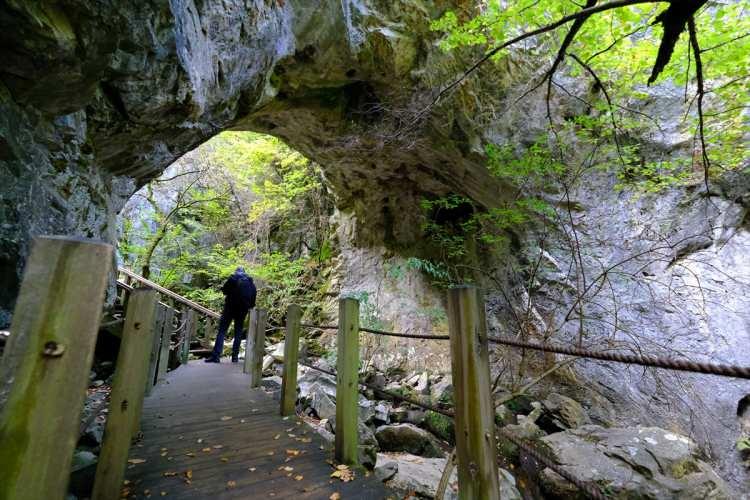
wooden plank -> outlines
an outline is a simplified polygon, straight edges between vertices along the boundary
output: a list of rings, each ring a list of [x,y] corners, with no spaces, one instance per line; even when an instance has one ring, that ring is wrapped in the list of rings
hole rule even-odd
[[[487,336],[484,304],[476,288],[467,286],[448,290],[448,307],[452,376],[454,389],[456,452],[458,467],[459,499],[500,500],[497,472],[493,398],[492,400]]]
[[[337,372],[336,407],[335,458],[340,463],[351,465],[356,465],[358,461],[358,380],[359,358],[359,302],[352,298],[344,298],[339,300],[339,326],[337,338]]]
[[[120,350],[118,355],[103,443],[96,472],[94,488],[92,495],[92,500],[108,500],[120,498],[121,490],[130,443],[134,428],[139,420],[143,401],[145,381],[149,359],[148,354],[153,342],[155,309],[157,297],[156,290],[138,289],[132,292],[129,302]]]
[[[297,305],[290,305],[287,310],[286,319],[286,329],[284,349],[284,360],[282,376],[282,380],[280,412],[282,416],[291,415],[295,413],[295,408],[297,396],[297,373],[299,342],[301,315],[301,308]]]
[[[330,498],[333,492],[339,492],[342,498],[383,499],[389,496],[385,487],[372,475],[356,474],[355,480],[347,483],[331,480],[330,475],[333,470],[326,460],[330,458],[320,437],[295,417],[279,418],[277,401],[261,389],[247,390],[247,378],[239,365],[230,363],[214,364],[192,362],[186,366],[168,374],[169,383],[159,386],[145,402],[143,440],[133,445],[130,457],[146,460],[127,469],[127,478],[130,482],[131,493],[141,499],[148,489],[152,498],[161,497],[159,492],[164,491],[167,498],[196,499],[212,497],[230,499],[263,498]],[[181,401],[192,402],[196,407],[180,411],[178,419],[158,418],[163,404],[175,404]],[[209,394],[217,401],[217,405],[205,405],[205,398],[194,398],[192,393]],[[190,416],[197,413],[206,418],[205,424],[196,424]],[[191,470],[192,481],[189,485],[184,479],[186,470]],[[231,407],[219,407],[219,401],[226,402]],[[291,456],[286,450],[294,450],[300,454]],[[293,471],[286,471],[283,467],[292,467]],[[233,481],[233,487],[228,487],[228,481]]]
[[[123,267],[119,267],[118,271],[126,276],[127,280],[133,280],[148,288],[155,290],[161,294],[171,298],[176,302],[184,305],[207,316],[208,316],[218,319],[220,315],[213,311],[176,293],[153,282]]]
[[[66,496],[72,456],[78,437],[81,411],[88,384],[109,270],[112,263],[112,246],[91,240],[39,237],[34,239],[14,313],[10,335],[0,367],[0,499],[62,499]]]
[[[251,327],[247,334],[248,338],[246,346],[246,366],[248,367],[250,378],[250,387],[255,388],[260,386],[262,381],[262,363],[265,352],[265,333],[267,317],[267,312],[263,309],[254,309],[254,316],[250,322]]]
[[[192,309],[187,309],[186,314],[186,321],[183,333],[183,340],[180,349],[180,359],[182,364],[187,364],[189,359],[189,353],[191,340],[196,336],[198,321],[196,312]]]
[[[161,346],[161,334],[163,330],[167,307],[157,303],[154,324],[153,342],[149,358],[148,374],[147,374],[145,388],[145,396],[149,396],[156,382],[156,376],[157,368]]]
[[[168,370],[171,336],[173,329],[174,308],[169,307],[165,307],[165,314],[162,327],[162,331],[154,334],[161,334],[161,344],[157,372],[157,384],[161,383],[165,378]]]

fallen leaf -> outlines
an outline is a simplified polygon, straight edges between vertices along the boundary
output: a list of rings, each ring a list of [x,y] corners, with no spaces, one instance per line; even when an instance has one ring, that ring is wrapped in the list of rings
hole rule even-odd
[[[193,475],[193,474],[192,470],[186,470],[184,474],[187,479],[192,479]]]
[[[129,485],[131,481],[129,480],[124,480],[123,483],[124,487],[125,486]]]
[[[304,476],[303,475],[297,475],[293,478],[297,481],[302,481],[300,480],[304,479]]]
[[[185,454],[187,455],[185,456],[191,457],[195,457],[195,453],[193,452],[189,452]]]
[[[339,500],[341,499],[341,495],[337,492],[333,492],[329,497],[329,500]]]
[[[204,448],[201,451],[208,453],[210,453],[212,450],[212,448],[208,447]]]
[[[280,438],[280,434],[276,434],[273,438],[274,440],[278,440]]]
[[[163,457],[166,456],[168,452],[164,451],[166,452],[162,452],[160,455]]]
[[[166,496],[167,494],[167,492],[165,491],[161,491],[160,494],[162,496]]]
[[[286,452],[287,455],[292,456],[298,456],[300,453],[300,451],[295,449],[287,449]]]
[[[219,445],[221,444],[217,445],[213,445],[214,450],[215,449],[219,449],[223,448],[223,445]]]
[[[230,480],[232,481],[228,481],[226,487],[227,485],[227,489],[231,489],[236,487],[236,481]]]
[[[232,419],[234,417],[228,416],[222,416],[220,420],[223,421],[227,421]]]
[[[293,467],[288,466],[284,466],[286,467],[283,467],[283,470],[287,472],[290,472],[294,470]]]
[[[203,441],[202,437],[201,439],[200,437],[197,441],[198,444],[202,443]]]
[[[249,470],[247,471],[253,472],[257,469],[255,467],[251,467],[247,469]]]
[[[229,461],[229,458],[225,457],[221,457],[220,460],[225,463]]]
[[[244,423],[247,421],[244,419],[240,419],[240,423]]]
[[[129,458],[128,463],[133,464],[138,464],[145,463],[146,461],[145,459],[135,458],[134,459],[130,459]]]
[[[165,472],[163,474],[164,477],[173,477],[177,475],[177,472],[169,471]]]

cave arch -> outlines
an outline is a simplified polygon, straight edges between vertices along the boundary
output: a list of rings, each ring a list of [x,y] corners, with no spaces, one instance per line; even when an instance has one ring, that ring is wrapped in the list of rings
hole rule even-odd
[[[494,203],[502,189],[484,168],[478,133],[467,107],[443,106],[415,131],[403,129],[399,113],[412,113],[435,86],[458,69],[461,63],[438,49],[428,23],[455,2],[429,4],[285,0],[255,0],[248,9],[244,0],[216,3],[178,0],[160,3],[109,4],[74,2],[53,5],[46,3],[7,3],[0,7],[1,57],[9,63],[0,70],[0,176],[10,188],[3,193],[0,263],[3,274],[0,297],[0,324],[8,318],[31,235],[47,233],[72,234],[115,241],[114,217],[126,199],[180,156],[223,130],[248,130],[272,134],[323,166],[341,209],[352,211],[359,217],[363,244],[379,239],[389,224],[382,213],[411,214],[420,194],[462,193],[487,206]],[[388,230],[400,239],[414,238],[413,232]]]

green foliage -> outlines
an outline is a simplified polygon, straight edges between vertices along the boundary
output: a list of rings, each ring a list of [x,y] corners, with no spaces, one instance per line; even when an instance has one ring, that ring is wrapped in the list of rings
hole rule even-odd
[[[329,205],[318,167],[277,139],[252,133],[228,132],[216,136],[183,160],[182,170],[167,176],[141,191],[148,204],[140,210],[140,222],[123,219],[119,250],[127,265],[137,270],[147,262],[153,270],[151,279],[215,310],[222,308],[224,298],[220,290],[222,284],[237,266],[243,265],[255,279],[259,289],[258,306],[268,309],[271,321],[280,321],[288,305],[294,302],[318,311],[319,290],[327,285],[319,270],[335,253],[328,230]],[[150,256],[149,247],[155,248]]]
[[[649,3],[619,7],[592,15],[585,22],[566,51],[567,56],[575,55],[589,66],[604,85],[613,105],[610,109],[599,86],[594,85],[592,93],[575,96],[591,107],[583,116],[565,117],[570,123],[555,123],[558,128],[575,127],[577,136],[591,142],[601,138],[609,141],[600,152],[610,154],[607,164],[609,168],[631,170],[621,173],[621,186],[653,192],[684,182],[691,169],[663,163],[639,167],[640,159],[633,156],[627,145],[614,152],[614,133],[626,138],[637,132],[642,136],[663,134],[657,116],[653,117],[634,111],[654,97],[643,89],[653,68],[663,32],[661,24],[653,24],[657,16],[667,8],[667,3]],[[747,159],[746,139],[750,126],[745,114],[750,105],[750,36],[750,18],[746,2],[711,2],[696,14],[695,21],[707,96],[704,106],[707,151],[715,172],[740,168]],[[479,45],[490,47],[496,46],[518,35],[547,25],[582,8],[580,3],[551,0],[488,0],[477,16],[470,17],[448,10],[430,28],[443,34],[440,45],[446,51]],[[686,118],[684,131],[698,133],[696,64],[687,32],[679,37],[671,60],[658,79],[686,95],[680,111]],[[522,50],[525,59],[532,58],[549,67],[572,23],[568,23],[500,51],[493,60],[500,61]],[[529,172],[529,165],[521,161],[503,163],[494,173],[518,181]],[[593,76],[571,57],[566,57],[559,71],[591,81]],[[495,158],[505,153],[489,148],[490,169],[495,168]],[[700,145],[696,140],[694,148],[700,151]],[[552,167],[555,174],[561,173]]]

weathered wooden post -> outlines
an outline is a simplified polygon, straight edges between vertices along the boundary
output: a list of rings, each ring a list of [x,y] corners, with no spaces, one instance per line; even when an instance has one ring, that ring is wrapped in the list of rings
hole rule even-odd
[[[284,349],[284,360],[282,377],[281,400],[281,416],[291,415],[295,413],[295,407],[297,392],[297,371],[301,313],[301,308],[297,305],[290,305],[287,310],[286,319],[286,331]]]
[[[359,358],[359,302],[352,298],[341,298],[339,302],[339,325],[337,339],[337,376],[336,399],[335,458],[340,463],[351,465],[356,465],[358,461],[358,380]]]
[[[14,313],[9,340],[0,367],[0,499],[62,499],[66,496],[72,457],[78,437],[81,414],[98,331],[109,269],[112,263],[112,246],[91,240],[39,237],[34,239]]]
[[[451,289],[448,293],[448,309],[451,355],[452,380],[454,389],[456,450],[458,466],[459,499],[500,500],[496,457],[496,448],[493,399],[491,394],[488,346],[484,304],[477,289],[467,286]]]
[[[103,443],[97,467],[92,500],[109,500],[119,498],[121,493],[123,479],[132,436],[138,424],[144,395],[144,388],[149,359],[149,350],[153,343],[155,310],[157,294],[154,290],[144,289],[137,289],[132,292],[128,306],[119,354],[118,355]]]
[[[185,324],[183,334],[183,342],[181,346],[180,356],[181,364],[187,364],[189,360],[190,344],[192,338],[195,337],[198,325],[197,322],[196,312],[191,308],[187,308]]]
[[[244,371],[250,375],[250,388],[260,387],[262,380],[262,364],[265,351],[265,332],[267,317],[267,312],[263,309],[254,309],[251,314],[248,333],[247,335]]]
[[[154,329],[153,342],[149,359],[148,371],[146,379],[145,392],[146,397],[150,394],[155,383],[155,381],[161,345],[161,334],[163,329],[167,307],[161,304],[157,304],[154,325]]]
[[[162,382],[166,376],[168,368],[169,360],[171,337],[173,330],[174,309],[170,307],[166,307],[163,323],[163,327],[161,332],[155,332],[156,335],[161,334],[161,344],[157,372],[157,384]]]

